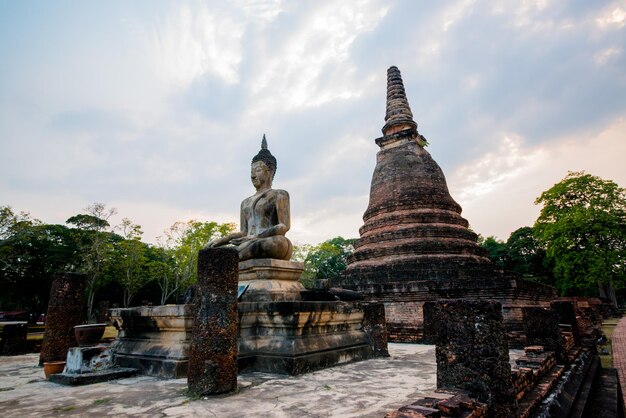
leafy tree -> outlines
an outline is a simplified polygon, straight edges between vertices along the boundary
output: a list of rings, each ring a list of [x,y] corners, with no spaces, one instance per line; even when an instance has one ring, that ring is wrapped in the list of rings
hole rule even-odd
[[[312,287],[314,279],[329,279],[338,278],[347,266],[347,257],[353,253],[356,239],[346,239],[339,236],[323,242],[313,247],[303,247],[302,249],[308,250],[304,262],[304,271],[300,281],[308,288]]]
[[[79,270],[86,273],[87,317],[92,318],[95,293],[104,280],[107,263],[111,261],[114,249],[110,228],[109,219],[118,212],[113,208],[107,208],[105,204],[101,203],[94,203],[85,209],[88,214],[80,214],[71,217],[65,222],[75,226],[80,233],[78,242],[82,255],[82,265]]]
[[[480,234],[478,237],[478,244],[482,247],[488,251],[488,256],[496,266],[502,269],[506,268],[508,260],[507,247],[506,243],[502,242],[493,236],[491,236],[484,238]]]
[[[569,172],[565,178],[543,193],[536,199],[535,203],[544,205],[535,224],[535,231],[538,239],[546,248],[547,257],[554,263],[554,273],[557,280],[557,286],[562,293],[581,292],[592,295],[598,289],[600,296],[610,297],[615,301],[614,290],[623,288],[626,280],[626,190],[620,187],[612,181],[581,172]]]
[[[234,231],[235,227],[233,223],[202,222],[194,220],[184,222],[177,222],[165,231],[165,240],[162,246],[168,250],[172,260],[172,269],[170,274],[165,267],[169,264],[165,261],[158,268],[160,272],[159,283],[162,293],[162,302],[167,300],[176,293],[197,281],[197,252],[204,247],[209,240],[225,236]]]
[[[124,290],[123,297],[123,306],[128,307],[135,294],[149,281],[150,277],[146,272],[148,259],[145,254],[148,246],[140,240],[143,233],[140,226],[131,222],[128,218],[124,218],[119,226],[122,232],[123,240],[119,242],[116,253],[115,262],[116,267],[120,272],[118,279]]]
[[[512,232],[506,243],[507,259],[506,268],[522,274],[524,278],[545,284],[554,285],[554,280],[550,265],[547,259],[545,249],[536,237],[532,227],[522,227]]]
[[[48,225],[32,218],[26,213],[15,214],[9,206],[0,207],[0,289],[0,302],[4,307],[15,308],[22,308],[26,307],[38,313],[44,312],[47,306],[51,283],[55,274],[61,271],[74,270],[80,263],[80,257],[73,231],[62,225]]]

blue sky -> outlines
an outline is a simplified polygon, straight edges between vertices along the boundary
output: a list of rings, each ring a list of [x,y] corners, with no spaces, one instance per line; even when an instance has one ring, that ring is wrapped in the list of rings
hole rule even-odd
[[[61,223],[95,201],[118,208],[118,218],[127,217],[144,228],[144,239],[151,242],[175,221],[188,219],[238,221],[239,202],[254,191],[249,179],[249,165],[264,133],[279,165],[273,187],[289,190],[292,204],[292,229],[288,236],[297,243],[316,243],[335,236],[356,237],[365,211],[377,148],[374,142],[384,124],[386,69],[393,64],[400,68],[418,129],[430,141],[429,151],[445,172],[451,193],[476,232],[505,239],[516,228],[534,223],[539,209],[533,199],[572,170],[584,170],[626,186],[626,4],[622,1],[318,1],[243,0],[237,1],[127,1],[0,2],[0,202],[51,223]]]

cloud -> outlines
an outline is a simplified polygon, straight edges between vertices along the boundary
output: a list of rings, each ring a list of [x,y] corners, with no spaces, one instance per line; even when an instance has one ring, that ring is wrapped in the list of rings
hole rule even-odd
[[[194,9],[188,4],[182,4],[177,11],[167,18],[164,25],[155,27],[154,32],[154,41],[156,45],[157,57],[156,67],[159,74],[168,82],[173,83],[175,87],[186,88],[196,79],[206,75],[210,75],[218,77],[228,84],[233,84],[239,82],[238,67],[242,59],[242,49],[241,42],[244,30],[244,24],[225,11],[211,9],[208,4],[196,3]]]
[[[626,173],[623,169],[623,155],[626,155],[626,144],[622,135],[626,130],[626,118],[621,118],[613,121],[605,127],[591,135],[580,135],[557,138],[548,144],[536,145],[529,144],[520,137],[516,137],[513,141],[510,137],[503,137],[501,146],[496,152],[488,153],[483,157],[466,163],[450,174],[448,182],[452,195],[464,209],[464,217],[468,220],[475,231],[485,236],[494,235],[505,241],[511,232],[522,226],[532,226],[538,215],[540,207],[534,205],[534,201],[540,194],[565,177],[568,171],[584,171],[618,183],[622,187],[626,187]]]
[[[81,3],[71,7],[1,3],[0,52],[5,59],[0,67],[0,196],[19,210],[29,210],[45,221],[64,220],[96,200],[117,206],[119,213],[144,226],[149,241],[180,216],[237,221],[240,200],[254,192],[249,180],[249,165],[264,132],[280,164],[274,186],[288,190],[292,198],[293,228],[289,235],[296,241],[313,243],[338,235],[357,236],[378,149],[374,142],[384,122],[386,70],[389,65],[399,65],[419,130],[430,140],[430,152],[450,177],[450,187],[465,206],[469,219],[479,232],[508,234],[509,220],[532,222],[535,195],[563,177],[568,169],[580,169],[576,158],[589,162],[595,158],[614,160],[600,143],[578,155],[562,144],[594,139],[626,117],[625,7],[618,0],[599,7],[592,2],[542,1],[483,1],[425,2],[366,0],[356,2],[330,1],[239,0],[203,2],[193,0],[174,3]],[[616,156],[622,151],[613,139],[607,141]]]

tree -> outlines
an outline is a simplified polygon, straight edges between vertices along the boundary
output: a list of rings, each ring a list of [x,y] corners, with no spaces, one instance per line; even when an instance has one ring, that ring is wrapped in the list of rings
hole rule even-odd
[[[506,268],[521,274],[527,279],[550,285],[554,285],[554,280],[550,265],[547,259],[545,248],[536,237],[532,227],[522,227],[512,232],[506,243],[507,261]]]
[[[488,251],[488,256],[496,266],[502,269],[506,268],[508,260],[507,247],[506,243],[499,240],[492,236],[484,238],[480,234],[478,237],[478,244],[483,248]]]
[[[26,213],[15,214],[9,206],[0,207],[0,289],[0,304],[6,307],[15,308],[27,308],[38,313],[44,312],[47,306],[51,284],[55,274],[61,271],[74,270],[80,263],[80,256],[73,231],[62,225],[48,225],[32,218]]]
[[[312,287],[314,279],[331,279],[338,278],[347,267],[347,257],[354,252],[354,244],[357,239],[346,239],[339,236],[323,242],[313,247],[303,247],[299,250],[308,250],[304,262],[304,271],[300,281],[308,288]]]
[[[620,187],[612,181],[581,172],[569,172],[565,178],[543,193],[536,199],[535,203],[544,205],[535,224],[535,231],[538,239],[545,246],[547,256],[554,264],[554,273],[557,280],[557,286],[562,293],[579,292],[594,294],[596,288],[601,296],[610,297],[615,302],[614,290],[623,288],[626,281],[626,190]]]
[[[123,239],[118,245],[116,253],[116,267],[121,271],[117,279],[124,289],[123,298],[123,306],[128,307],[135,294],[149,281],[150,277],[147,273],[147,259],[145,254],[147,245],[140,241],[143,233],[140,226],[131,222],[128,218],[124,218],[119,227],[121,230]]]
[[[197,282],[197,253],[209,241],[216,238],[223,237],[234,231],[235,227],[233,223],[202,222],[194,220],[185,222],[177,222],[165,231],[165,240],[161,245],[168,250],[172,259],[173,268],[170,273],[160,264],[160,275],[158,280],[162,293],[162,303],[185,287]]]
[[[111,260],[113,252],[112,235],[109,230],[110,228],[109,219],[118,212],[114,208],[107,208],[105,204],[101,203],[95,203],[85,208],[86,214],[80,214],[69,218],[66,223],[73,225],[81,232],[79,236],[79,245],[81,249],[82,257],[82,268],[79,270],[86,274],[87,316],[90,320],[92,318],[94,297],[97,289],[100,286],[106,270],[106,263]]]

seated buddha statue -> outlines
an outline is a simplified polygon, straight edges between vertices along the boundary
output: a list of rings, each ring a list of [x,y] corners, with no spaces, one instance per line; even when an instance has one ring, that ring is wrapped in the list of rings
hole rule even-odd
[[[240,261],[263,258],[271,258],[285,260],[289,260],[292,253],[292,243],[284,236],[290,228],[290,213],[289,194],[284,190],[272,189],[272,183],[277,167],[276,159],[267,148],[267,142],[264,134],[260,152],[251,160],[251,181],[256,190],[255,194],[242,201],[240,211],[240,231],[208,242],[204,248],[220,247],[228,245],[233,246],[237,249]]]

